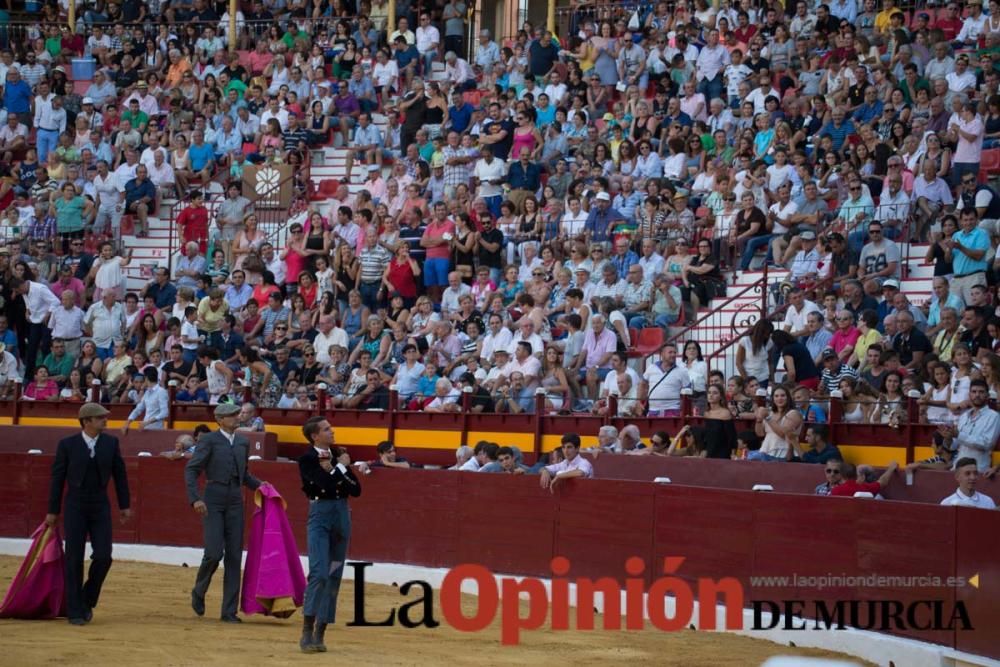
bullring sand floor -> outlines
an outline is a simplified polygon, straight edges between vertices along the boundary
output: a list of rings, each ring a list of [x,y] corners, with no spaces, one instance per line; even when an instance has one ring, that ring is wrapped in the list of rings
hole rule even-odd
[[[285,621],[257,616],[245,617],[242,626],[224,624],[217,620],[222,571],[218,572],[207,600],[207,615],[200,619],[191,612],[189,593],[195,574],[194,568],[116,561],[106,582],[93,622],[85,627],[70,626],[64,619],[49,621],[0,621],[1,663],[7,667],[32,667],[40,665],[163,666],[326,664],[379,665],[596,665],[653,664],[661,666],[707,667],[760,665],[770,655],[842,656],[823,651],[785,647],[769,642],[729,634],[687,631],[668,634],[651,629],[636,632],[536,630],[523,633],[521,646],[507,647],[500,644],[499,615],[493,626],[478,634],[461,633],[443,624],[434,630],[393,627],[347,628],[339,624],[326,633],[330,653],[309,655],[298,652],[297,642],[301,619],[300,611]],[[365,599],[368,619],[384,619],[391,608],[405,601],[393,587],[367,584]],[[345,580],[339,606],[341,624],[352,619],[354,599],[354,583]],[[0,556],[0,588],[4,593],[19,565],[18,558]],[[465,596],[468,616],[473,613],[475,597]],[[435,607],[435,617],[441,621],[440,608]]]

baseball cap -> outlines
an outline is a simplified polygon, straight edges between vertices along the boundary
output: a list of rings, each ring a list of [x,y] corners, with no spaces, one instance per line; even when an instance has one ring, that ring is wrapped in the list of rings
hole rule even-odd
[[[804,241],[816,240],[816,234],[812,231],[807,230],[800,233],[800,239]]]
[[[822,362],[830,359],[834,359],[839,358],[837,354],[832,348],[828,348],[823,351],[822,357]]]
[[[82,101],[82,105],[91,105],[95,104],[95,101],[90,97],[84,97]]]
[[[888,287],[893,288],[898,290],[900,287],[899,281],[891,278],[884,281],[882,285],[883,289]]]
[[[595,199],[597,200],[610,201],[610,195],[606,192],[602,191],[602,192],[597,193]]]

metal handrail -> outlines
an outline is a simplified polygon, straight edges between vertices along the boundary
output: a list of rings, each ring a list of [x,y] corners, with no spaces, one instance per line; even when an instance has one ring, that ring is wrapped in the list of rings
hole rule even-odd
[[[734,295],[725,298],[722,303],[716,304],[713,299],[709,311],[676,334],[668,339],[668,343],[676,343],[685,338],[702,324],[718,314],[724,308],[739,299],[744,299],[750,292],[759,292],[761,296],[761,304],[760,311],[763,317],[767,309],[767,294],[766,290],[768,278],[768,267],[765,263],[763,276],[745,287]]]

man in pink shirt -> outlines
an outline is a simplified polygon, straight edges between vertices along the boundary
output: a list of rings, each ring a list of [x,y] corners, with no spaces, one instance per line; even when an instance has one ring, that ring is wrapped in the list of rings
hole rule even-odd
[[[585,379],[590,397],[597,399],[598,395],[598,386],[606,377],[611,369],[610,361],[612,354],[617,350],[617,337],[606,325],[605,317],[599,314],[593,314],[590,319],[591,326],[585,335],[582,352],[585,360],[583,366],[580,370],[580,381]]]
[[[453,237],[455,229],[454,222],[447,218],[447,208],[443,202],[437,202],[434,206],[434,217],[427,226],[420,242],[420,246],[426,249],[426,260],[424,266],[424,282],[431,300],[436,303],[441,303],[444,290],[448,283],[448,275],[450,267],[450,241]]]
[[[850,359],[861,333],[855,326],[854,315],[847,309],[836,312],[836,329],[830,341],[829,345],[837,354],[839,359],[845,363]]]
[[[958,122],[952,122],[949,126],[949,134],[958,142],[953,156],[952,173],[954,183],[959,183],[964,174],[971,174],[978,175],[981,158],[985,126],[978,114],[976,102],[967,102],[963,107],[959,115]]]
[[[61,266],[58,280],[51,285],[50,289],[55,296],[61,299],[61,296],[64,291],[72,291],[76,296],[75,302],[77,306],[82,305],[86,289],[82,281],[77,278],[73,275],[73,268],[70,264],[66,263]]]

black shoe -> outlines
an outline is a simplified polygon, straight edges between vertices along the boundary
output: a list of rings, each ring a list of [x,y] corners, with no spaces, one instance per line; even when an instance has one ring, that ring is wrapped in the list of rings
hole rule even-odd
[[[204,615],[205,611],[205,606],[204,597],[198,596],[196,592],[192,590],[191,595],[191,604],[192,608],[196,615],[200,617]]]
[[[92,621],[93,616],[93,612],[92,608],[88,606],[85,610],[84,620],[88,623]]]
[[[71,625],[82,626],[87,624],[87,620],[84,618],[69,618],[68,621]]]
[[[324,642],[324,636],[327,625],[326,623],[316,622],[312,645],[314,652],[327,652],[327,648]]]
[[[299,642],[301,651],[305,653],[314,653],[318,652],[318,648],[313,644],[313,636],[315,617],[311,616],[305,616],[303,624],[302,635]]]
[[[232,615],[222,616],[220,621],[227,623],[236,623],[234,624],[242,623],[242,619],[234,614]]]

